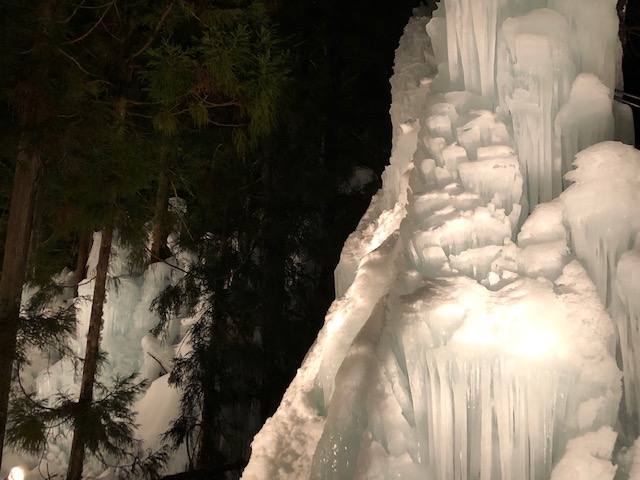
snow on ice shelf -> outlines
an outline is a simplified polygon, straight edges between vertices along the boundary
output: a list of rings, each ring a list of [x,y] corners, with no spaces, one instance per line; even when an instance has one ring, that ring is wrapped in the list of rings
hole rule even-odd
[[[255,438],[244,479],[554,479],[611,479],[631,468],[614,464],[615,425],[630,439],[636,434],[626,420],[637,417],[640,400],[640,327],[640,273],[640,153],[613,139],[631,130],[613,110],[612,91],[620,74],[615,1],[445,0],[432,17],[418,8],[406,27],[396,54],[391,110],[394,134],[390,164],[383,175],[383,187],[345,245],[336,273],[338,295],[316,340],[278,409]],[[624,408],[619,412],[624,377]],[[595,37],[598,47],[586,48]]]

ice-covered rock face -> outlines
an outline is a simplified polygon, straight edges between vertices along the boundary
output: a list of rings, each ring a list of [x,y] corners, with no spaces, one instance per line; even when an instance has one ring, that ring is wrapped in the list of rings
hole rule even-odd
[[[392,84],[394,138],[390,164],[383,175],[383,187],[346,243],[336,273],[337,297],[316,340],[278,410],[253,441],[253,454],[243,479],[553,479],[613,479],[617,468],[612,462],[616,425],[637,414],[640,397],[639,345],[640,237],[640,153],[612,139],[629,129],[611,103],[620,53],[614,0],[443,0],[432,18],[418,9],[400,40]],[[623,375],[625,388],[623,417],[619,415]]]

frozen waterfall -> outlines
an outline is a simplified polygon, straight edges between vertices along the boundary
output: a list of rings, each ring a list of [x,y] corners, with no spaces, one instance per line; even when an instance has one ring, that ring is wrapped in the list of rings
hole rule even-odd
[[[615,0],[443,0],[434,13],[418,8],[407,25],[396,54],[391,111],[394,135],[390,164],[383,175],[383,187],[345,244],[336,273],[336,297],[323,327],[276,412],[254,439],[252,456],[242,478],[249,480],[356,479],[460,480],[587,479],[640,478],[640,441],[635,447],[640,394],[640,152],[627,145],[631,112],[613,102],[613,93],[621,76]],[[623,451],[623,441],[614,447],[619,436],[632,439]]]

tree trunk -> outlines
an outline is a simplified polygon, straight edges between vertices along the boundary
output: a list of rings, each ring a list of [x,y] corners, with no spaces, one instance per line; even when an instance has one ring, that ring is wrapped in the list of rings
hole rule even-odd
[[[86,266],[89,256],[92,244],[92,234],[81,234],[79,240],[78,249],[78,253],[75,272],[74,275],[74,297],[78,297],[78,286],[81,281],[86,278]]]
[[[206,470],[216,467],[217,463],[221,461],[220,450],[220,407],[219,389],[216,385],[218,381],[217,377],[221,368],[217,359],[216,342],[220,325],[223,321],[222,307],[223,289],[221,280],[216,280],[213,286],[213,300],[210,336],[204,357],[204,365],[202,366],[205,371],[202,388],[203,393],[202,402],[201,424],[198,441],[198,447],[195,468],[199,470]]]
[[[106,297],[106,284],[113,234],[113,227],[108,227],[103,230],[99,253],[89,327],[87,335],[86,351],[85,355],[78,406],[78,411],[81,412],[93,402],[93,392],[97,371],[101,332],[103,321],[103,309]],[[69,461],[67,480],[81,480],[85,452],[84,433],[76,421]]]
[[[2,463],[2,447],[6,428],[8,403],[16,345],[16,339],[22,291],[26,270],[38,176],[40,165],[39,155],[35,151],[22,147],[17,156],[12,192],[0,282],[0,467]]]
[[[212,397],[216,394],[210,389],[214,385],[209,385],[203,389],[201,428],[199,436],[197,457],[196,464],[196,469],[201,470],[206,470],[215,467],[216,460],[219,460],[218,455],[219,447],[217,439],[218,435],[218,425],[217,418],[219,413],[214,406]],[[209,349],[214,349],[210,345]]]
[[[154,263],[163,260],[166,249],[166,241],[167,233],[165,225],[165,218],[168,206],[168,180],[165,171],[161,170],[158,176],[158,181],[155,208],[153,222],[151,253],[150,263]]]
[[[38,211],[34,208],[32,216],[32,222],[28,253],[27,256],[27,266],[26,268],[24,282],[28,281],[34,278],[36,274],[37,253],[40,246],[41,236],[41,220]],[[36,191],[33,202],[35,206],[38,202],[38,193]]]

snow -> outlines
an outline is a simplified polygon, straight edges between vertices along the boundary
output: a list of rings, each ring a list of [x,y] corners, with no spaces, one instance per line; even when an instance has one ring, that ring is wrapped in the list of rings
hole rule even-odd
[[[613,479],[617,469],[611,462],[611,454],[617,434],[609,427],[602,427],[599,431],[587,433],[583,436],[571,440],[567,447],[567,453],[554,470],[551,480],[572,480],[577,478],[587,480],[602,480]]]

